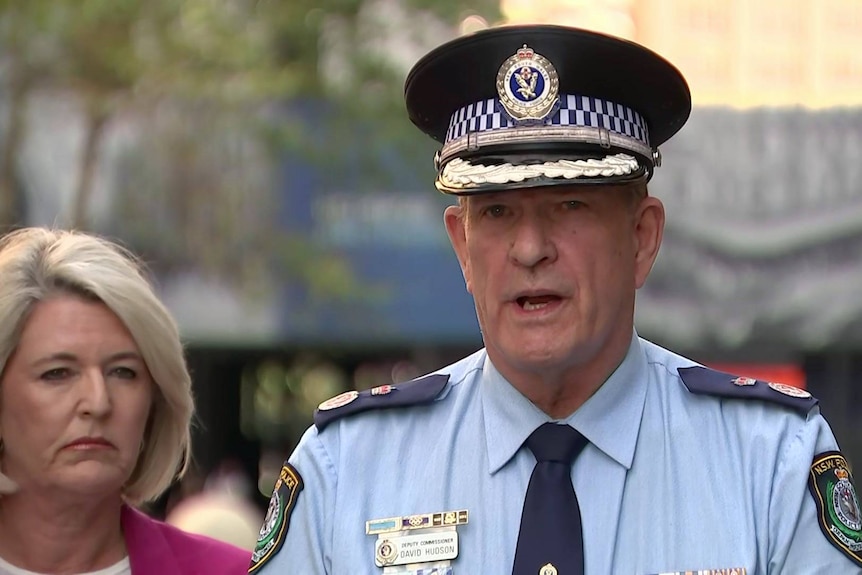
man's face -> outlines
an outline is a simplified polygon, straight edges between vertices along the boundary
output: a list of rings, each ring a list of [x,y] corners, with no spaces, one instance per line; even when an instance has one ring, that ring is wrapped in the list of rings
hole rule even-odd
[[[547,375],[560,374],[599,362],[604,354],[619,354],[621,346],[627,347],[632,333],[635,290],[642,285],[656,256],[664,219],[662,204],[653,197],[640,198],[631,187],[600,186],[563,186],[491,193],[466,197],[459,206],[448,207],[445,218],[449,236],[461,264],[468,291],[473,295],[484,340],[492,361],[510,379],[519,373]]]

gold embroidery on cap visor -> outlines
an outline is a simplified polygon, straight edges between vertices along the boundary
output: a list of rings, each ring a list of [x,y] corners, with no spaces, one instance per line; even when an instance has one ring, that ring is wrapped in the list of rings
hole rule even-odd
[[[636,172],[640,166],[637,159],[626,154],[617,154],[599,159],[563,160],[533,164],[525,164],[515,165],[508,163],[493,165],[473,164],[468,161],[456,158],[445,165],[439,174],[436,184],[440,192],[461,193],[483,186],[525,182],[542,178],[572,180],[576,178],[626,176]]]

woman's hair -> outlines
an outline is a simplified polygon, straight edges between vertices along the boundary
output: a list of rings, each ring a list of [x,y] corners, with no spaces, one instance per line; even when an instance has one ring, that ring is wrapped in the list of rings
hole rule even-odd
[[[123,497],[132,504],[153,500],[166,491],[174,479],[185,474],[190,454],[190,426],[193,409],[191,383],[177,326],[172,316],[156,295],[144,272],[144,266],[132,253],[109,241],[86,233],[33,227],[21,229],[0,238],[0,381],[8,360],[17,346],[26,321],[36,303],[64,294],[70,294],[101,302],[117,315],[133,337],[155,384],[154,396],[141,450],[135,469],[123,489]],[[9,479],[0,472],[0,493],[14,491],[14,486]]]

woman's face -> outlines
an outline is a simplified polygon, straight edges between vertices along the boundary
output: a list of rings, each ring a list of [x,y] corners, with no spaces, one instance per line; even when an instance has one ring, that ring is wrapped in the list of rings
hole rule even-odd
[[[72,295],[61,295],[36,304],[25,323],[19,344],[9,359],[0,379],[0,436],[3,440],[2,471],[19,485],[21,491],[48,489],[58,494],[97,496],[119,493],[135,469],[153,399],[154,385],[137,345],[123,323],[107,306]]]

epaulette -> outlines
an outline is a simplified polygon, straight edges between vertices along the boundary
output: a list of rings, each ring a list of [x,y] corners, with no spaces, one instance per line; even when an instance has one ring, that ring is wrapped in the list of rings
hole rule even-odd
[[[381,386],[359,392],[354,390],[342,393],[320,404],[314,413],[314,422],[317,428],[321,430],[330,423],[345,416],[372,410],[413,405],[420,405],[432,402],[444,388],[450,376],[441,374],[431,374],[408,382]]]
[[[697,394],[711,395],[721,397],[748,399],[758,399],[787,406],[805,415],[817,404],[818,400],[805,390],[790,385],[754,379],[749,377],[742,377],[699,366],[677,369],[683,382],[690,392]]]

